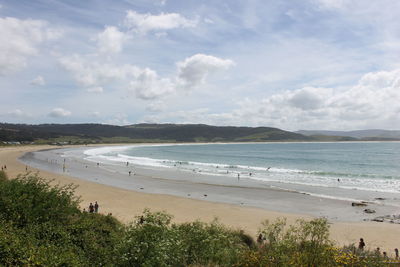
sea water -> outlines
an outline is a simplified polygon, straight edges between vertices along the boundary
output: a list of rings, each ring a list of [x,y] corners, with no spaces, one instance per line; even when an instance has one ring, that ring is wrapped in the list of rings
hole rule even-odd
[[[214,181],[218,185],[218,179],[229,178],[233,181],[241,179],[257,181],[257,183],[280,184],[282,188],[292,188],[297,185],[306,188],[319,187],[342,189],[394,193],[400,193],[400,142],[337,142],[325,143],[251,143],[229,144],[184,144],[112,147],[97,148],[85,151],[88,160],[127,163],[160,168],[174,168],[180,171],[194,172],[214,176]]]

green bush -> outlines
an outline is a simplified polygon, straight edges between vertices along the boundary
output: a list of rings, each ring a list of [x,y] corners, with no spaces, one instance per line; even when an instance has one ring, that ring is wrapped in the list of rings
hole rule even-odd
[[[145,210],[143,215],[137,218],[137,221],[129,226],[126,231],[126,235],[121,243],[118,255],[121,255],[122,260],[120,266],[172,266],[207,265],[230,266],[237,261],[242,250],[248,248],[246,244],[243,240],[243,233],[232,231],[215,221],[209,224],[200,222],[187,223],[181,224],[171,224],[171,216],[167,214],[160,212],[151,213],[149,210]]]
[[[149,210],[145,210],[143,215],[137,218],[136,222],[127,227],[124,238],[120,242],[118,253],[122,259],[117,263],[121,266],[183,266],[183,259],[184,249],[179,234],[171,228],[171,216],[160,212],[151,213]]]
[[[120,240],[123,234],[123,227],[114,217],[97,214],[90,214],[79,210],[78,199],[74,197],[74,187],[70,185],[66,186],[53,186],[36,175],[28,174],[13,179],[0,181],[0,265],[13,266],[24,265],[41,266],[99,266],[110,265],[114,263],[117,240]]]
[[[230,266],[237,261],[242,250],[249,249],[247,242],[250,242],[242,232],[238,231],[234,231],[221,224],[216,219],[211,223],[195,222],[182,224],[173,226],[173,228],[177,230],[181,237],[186,254],[184,263],[189,264],[199,264],[203,265],[214,264],[221,266]]]
[[[64,223],[69,217],[80,213],[78,206],[79,201],[74,196],[74,186],[70,185],[60,186],[52,186],[47,182],[36,174],[27,173],[19,176],[16,179],[4,180],[0,183],[0,215],[2,219],[13,222],[17,227],[23,227],[33,223],[44,223],[49,221],[53,222]]]
[[[0,182],[8,180],[8,177],[6,172],[2,170],[0,170]]]
[[[329,228],[326,219],[315,219],[308,222],[300,219],[295,225],[287,226],[285,219],[279,219],[273,223],[265,221],[260,233],[265,239],[257,251],[244,252],[238,266],[334,266],[334,254],[331,250],[333,245],[329,239]]]

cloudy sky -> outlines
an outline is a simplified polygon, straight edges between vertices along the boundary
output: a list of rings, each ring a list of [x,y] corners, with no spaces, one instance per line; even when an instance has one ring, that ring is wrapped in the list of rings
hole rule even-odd
[[[308,129],[348,130],[376,128],[400,129],[400,1],[396,0],[201,0],[17,0],[0,0],[0,122],[21,123],[104,123],[121,125],[145,122],[170,123],[204,123],[213,125],[268,126],[289,130]]]

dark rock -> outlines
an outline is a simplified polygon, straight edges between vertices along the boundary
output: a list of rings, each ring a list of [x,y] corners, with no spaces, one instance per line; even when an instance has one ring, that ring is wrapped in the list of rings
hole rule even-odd
[[[352,206],[367,206],[367,204],[363,202],[359,203],[361,202],[352,202]]]
[[[377,211],[370,209],[364,209],[364,212],[369,214],[374,213]]]

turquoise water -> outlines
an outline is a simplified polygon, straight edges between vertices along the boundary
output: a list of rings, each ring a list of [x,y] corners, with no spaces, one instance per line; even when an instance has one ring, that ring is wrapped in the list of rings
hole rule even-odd
[[[103,158],[109,156],[110,160],[123,162],[128,161],[137,164],[172,168],[176,168],[180,170],[215,175],[217,180],[219,176],[233,177],[231,179],[250,179],[259,181],[306,185],[368,190],[383,192],[400,192],[400,142],[355,142],[353,143],[272,143],[181,145],[139,146],[102,153]]]

